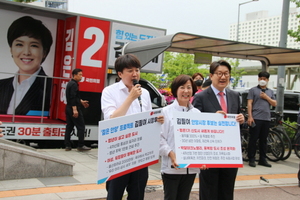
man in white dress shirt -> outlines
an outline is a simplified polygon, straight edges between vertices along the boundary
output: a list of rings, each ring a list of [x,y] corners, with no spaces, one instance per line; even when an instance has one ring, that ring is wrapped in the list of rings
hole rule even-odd
[[[133,84],[133,80],[140,80],[140,72],[141,64],[137,57],[131,54],[127,54],[118,58],[115,63],[115,69],[118,75],[121,80],[105,88],[102,93],[101,102],[102,109],[104,116],[104,120],[142,112],[152,110],[152,105],[149,93],[146,89],[142,88],[140,84]],[[107,200],[120,200],[122,199],[125,188],[128,193],[128,200],[144,200],[144,193],[148,177],[148,167],[146,167],[106,182],[106,189],[108,193]],[[157,121],[163,123],[163,117],[159,116]],[[141,105],[138,99],[139,96],[141,99]]]

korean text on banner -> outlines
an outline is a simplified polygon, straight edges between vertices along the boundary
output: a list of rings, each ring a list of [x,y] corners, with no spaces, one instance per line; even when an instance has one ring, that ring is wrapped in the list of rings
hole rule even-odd
[[[236,120],[236,115],[232,114],[225,115],[217,113],[192,113],[176,112],[174,115],[174,120],[175,146],[177,163],[180,165],[180,168],[197,168],[205,165],[209,168],[228,168],[243,167],[243,164],[241,152],[240,131],[239,123]]]
[[[136,114],[111,119],[102,121],[99,122],[98,155],[98,184],[100,184],[107,181],[148,166],[153,164],[158,163],[159,155],[159,144],[161,128],[161,124],[157,121],[157,117],[162,113],[161,109],[156,109],[153,111],[148,111]]]

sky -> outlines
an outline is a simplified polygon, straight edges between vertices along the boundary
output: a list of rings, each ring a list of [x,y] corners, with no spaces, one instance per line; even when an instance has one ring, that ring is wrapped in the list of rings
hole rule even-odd
[[[268,11],[268,16],[276,16],[281,15],[282,11],[283,0],[262,0],[250,2],[252,0],[69,0],[68,10],[71,12],[81,13],[98,17],[154,27],[166,29],[168,34],[183,32],[200,35],[225,39],[229,39],[229,29],[231,24],[236,24],[238,20],[238,8],[240,8],[240,22],[244,21],[247,13],[265,10]],[[296,7],[294,3],[290,2],[290,7]],[[249,2],[240,6],[238,5],[245,2]]]

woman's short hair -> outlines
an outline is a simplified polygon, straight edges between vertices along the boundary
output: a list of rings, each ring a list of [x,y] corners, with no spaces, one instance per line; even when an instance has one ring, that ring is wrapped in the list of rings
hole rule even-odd
[[[9,28],[7,34],[7,40],[10,47],[12,47],[12,44],[14,40],[22,36],[28,36],[28,37],[37,39],[41,40],[42,46],[43,46],[44,56],[41,63],[43,63],[49,52],[52,44],[53,42],[52,36],[50,31],[42,22],[42,21],[35,19],[29,16],[24,16],[20,18],[19,18],[12,23]]]
[[[194,80],[197,76],[199,76],[203,79],[201,80],[204,80],[204,76],[200,73],[196,73],[192,75],[192,79]]]
[[[218,60],[220,61],[215,61],[211,63],[210,68],[210,74],[214,74],[217,68],[222,65],[222,66],[226,66],[228,69],[230,74],[231,70],[231,66],[227,61],[223,60]]]
[[[171,85],[171,91],[174,97],[177,98],[177,91],[179,87],[185,84],[189,81],[191,82],[193,91],[192,97],[196,92],[197,91],[197,87],[193,80],[191,76],[186,75],[182,74],[182,75],[177,76],[173,81]]]
[[[127,55],[123,55],[117,58],[115,62],[115,68],[116,72],[124,72],[122,71],[126,68],[136,67],[137,68],[141,68],[141,65],[139,60],[135,55],[131,54],[125,54]]]

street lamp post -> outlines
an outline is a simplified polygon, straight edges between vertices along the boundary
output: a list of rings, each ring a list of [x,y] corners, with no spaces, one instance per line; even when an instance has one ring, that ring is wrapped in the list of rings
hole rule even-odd
[[[236,40],[239,41],[239,28],[240,14],[240,6],[244,4],[250,3],[254,1],[260,1],[258,0],[252,0],[250,1],[244,2],[239,4],[238,7],[238,15],[237,30],[237,36]]]

